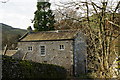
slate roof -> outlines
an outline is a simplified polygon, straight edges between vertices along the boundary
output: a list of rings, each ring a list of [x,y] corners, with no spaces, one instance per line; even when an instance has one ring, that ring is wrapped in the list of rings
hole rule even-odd
[[[33,32],[28,34],[19,40],[22,41],[24,42],[25,41],[45,41],[58,40],[67,40],[74,39],[77,33],[77,31],[75,30],[58,30],[60,31],[57,30],[55,31],[45,31],[37,32]]]

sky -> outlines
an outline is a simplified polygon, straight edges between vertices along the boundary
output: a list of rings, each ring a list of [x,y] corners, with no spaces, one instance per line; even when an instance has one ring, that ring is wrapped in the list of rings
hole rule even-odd
[[[8,0],[0,0],[0,23],[3,23],[11,26],[16,28],[27,29],[28,26],[33,26],[32,22],[31,24],[31,19],[34,19],[34,12],[38,9],[36,8],[37,2],[37,0],[9,0],[8,2],[4,3],[1,2],[6,1]],[[49,2],[56,3],[55,0],[53,0]],[[53,9],[55,9],[55,8],[52,4]],[[58,1],[60,0],[56,0]]]
[[[34,19],[34,12],[38,9],[36,8],[37,2],[37,0],[0,0],[0,23],[3,23],[11,26],[15,28],[27,29],[28,26],[32,26],[33,29],[33,24],[31,23],[31,19]],[[71,1],[72,0],[50,0],[50,4],[51,2],[52,4],[51,6],[53,10],[57,8],[56,7],[54,4],[59,4],[60,1],[63,2]],[[7,1],[9,2],[4,3],[2,2]],[[77,0],[75,1],[80,1],[78,0]],[[98,0],[94,0],[96,1]]]
[[[6,3],[1,3],[0,1],[0,23],[3,23],[11,26],[17,28],[25,29],[29,26],[32,26],[31,21],[32,20],[29,20],[34,18],[34,13],[36,9],[36,5],[37,1],[33,0],[29,1],[31,0],[10,0]]]

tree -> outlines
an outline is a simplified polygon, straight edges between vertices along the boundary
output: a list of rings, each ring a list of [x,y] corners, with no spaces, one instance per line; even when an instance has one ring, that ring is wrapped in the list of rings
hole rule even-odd
[[[32,30],[31,26],[28,26],[27,31],[29,32],[33,31]]]
[[[77,21],[76,20],[79,20],[78,18],[80,17],[80,15],[78,15],[78,13],[76,12],[76,10],[70,9],[69,8],[65,8],[61,10],[61,9],[56,10],[54,12],[55,13],[55,20],[58,21],[55,23],[55,29],[59,30],[62,29],[63,30],[63,29],[77,29],[80,28],[82,26],[81,23]],[[76,19],[76,20],[73,20],[73,19]],[[72,18],[74,18],[72,19]],[[70,18],[69,17],[70,17]]]
[[[33,22],[34,24],[35,31],[45,31],[54,30],[54,24],[55,22],[54,17],[54,13],[53,15],[51,8],[50,10],[51,3],[47,2],[37,2],[37,9],[34,14],[35,14]]]
[[[92,71],[95,73],[95,77],[98,78],[112,78],[114,75],[114,71],[113,65],[115,58],[119,56],[120,54],[117,54],[116,46],[114,42],[116,40],[117,40],[120,34],[119,29],[120,31],[120,27],[119,22],[115,22],[117,21],[117,16],[115,20],[115,16],[120,15],[120,14],[117,13],[120,3],[118,1],[115,7],[110,6],[108,0],[104,0],[102,1],[98,4],[92,0],[86,0],[84,3],[83,1],[77,2],[73,2],[65,3],[65,8],[68,4],[68,7],[72,7],[71,6],[75,9],[75,8],[83,13],[84,18],[79,20],[76,20],[76,18],[70,18],[72,17],[68,16],[65,14],[63,14],[69,18],[69,19],[78,21],[79,22],[83,21],[82,24],[83,25],[84,25],[81,30],[87,37],[88,55],[88,69]],[[116,75],[118,75],[117,73]]]

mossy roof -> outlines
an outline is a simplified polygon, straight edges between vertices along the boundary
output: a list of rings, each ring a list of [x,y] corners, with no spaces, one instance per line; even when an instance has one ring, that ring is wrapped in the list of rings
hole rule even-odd
[[[47,41],[52,40],[61,40],[74,39],[76,35],[78,32],[79,31],[73,30],[58,30],[60,31],[56,30],[58,31],[45,31],[37,32],[33,32],[28,34],[23,38],[19,41],[42,41],[49,40]]]

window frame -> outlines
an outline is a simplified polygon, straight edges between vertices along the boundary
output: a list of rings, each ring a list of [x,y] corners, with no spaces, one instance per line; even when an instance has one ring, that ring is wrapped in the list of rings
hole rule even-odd
[[[60,44],[59,46],[59,50],[65,50],[65,45],[64,44]]]
[[[39,48],[39,52],[41,56],[45,56],[46,54],[46,46],[44,45],[40,45]],[[44,54],[41,54],[41,46],[44,46]]]
[[[33,46],[28,46],[27,49],[27,51],[32,52],[33,50]]]

